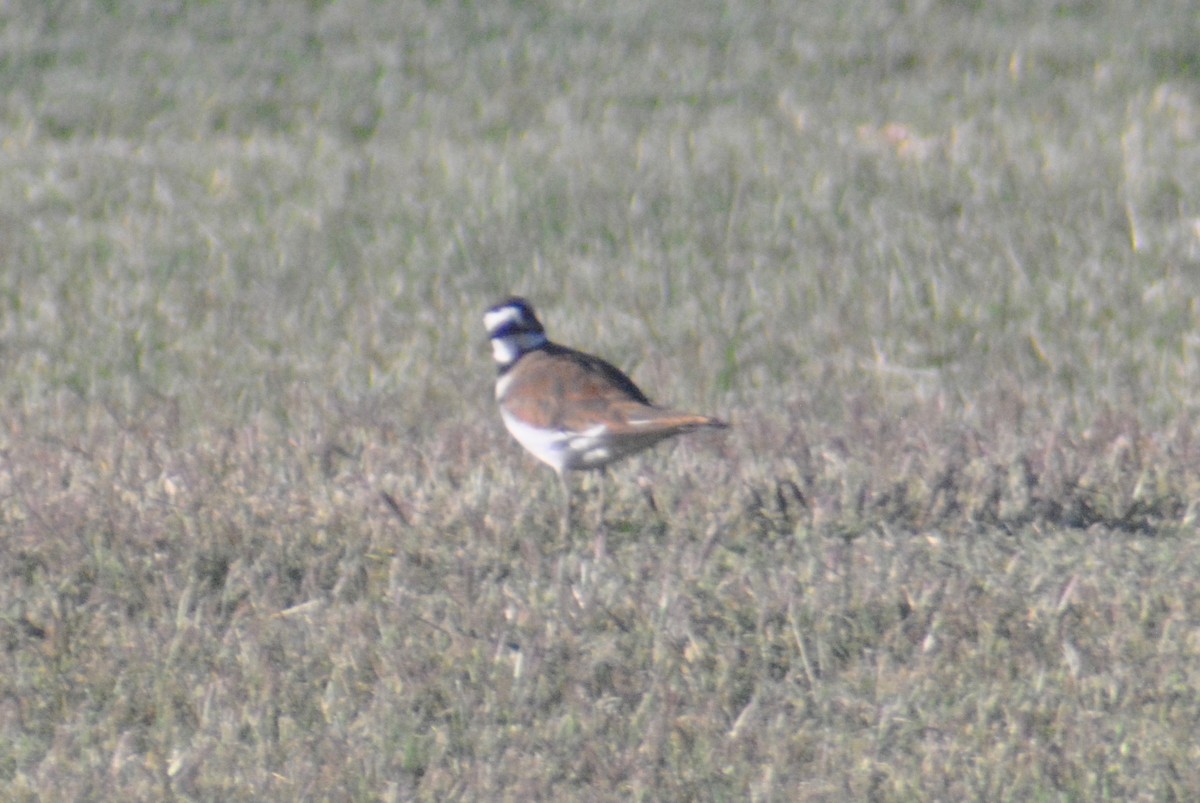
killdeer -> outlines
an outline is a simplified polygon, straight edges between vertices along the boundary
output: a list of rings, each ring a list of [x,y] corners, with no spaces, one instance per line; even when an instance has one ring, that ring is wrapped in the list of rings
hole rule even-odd
[[[724,428],[729,425],[715,418],[655,406],[627,375],[606,360],[550,342],[530,303],[520,297],[511,297],[490,308],[483,317],[498,368],[495,393],[506,428],[525,449],[555,470],[563,490],[564,504],[562,523],[564,534],[570,527],[570,490],[566,475],[568,471],[596,469],[674,436],[701,428]]]

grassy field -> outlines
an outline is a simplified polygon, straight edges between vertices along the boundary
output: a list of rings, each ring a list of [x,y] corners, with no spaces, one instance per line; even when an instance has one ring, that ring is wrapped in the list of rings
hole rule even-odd
[[[1200,428],[1200,13],[1183,0],[1018,2],[816,0],[807,3],[335,2],[13,2],[0,15],[0,800],[1186,800],[1200,798]],[[502,431],[480,313],[512,291],[531,298],[555,339],[609,356],[658,400],[731,419],[731,432],[697,435],[630,461],[607,477],[607,555],[594,555],[595,480],[584,480],[586,528],[559,539],[557,482]]]

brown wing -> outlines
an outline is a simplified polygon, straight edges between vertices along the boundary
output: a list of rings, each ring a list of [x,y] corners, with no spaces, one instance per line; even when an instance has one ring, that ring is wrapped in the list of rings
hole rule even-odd
[[[722,422],[706,417],[681,413],[656,407],[627,375],[603,359],[552,344],[544,348],[525,354],[514,369],[505,396],[506,404],[521,418],[547,427],[569,432],[582,432],[602,423],[613,436],[627,434],[641,438],[656,432],[662,437],[702,426],[725,426]]]
[[[599,395],[616,400],[628,400],[645,405],[652,405],[651,401],[624,372],[601,358],[554,344],[549,344],[540,352],[552,361],[569,364],[573,369],[569,371],[563,370],[564,375],[569,373],[573,375],[572,383],[579,395]]]

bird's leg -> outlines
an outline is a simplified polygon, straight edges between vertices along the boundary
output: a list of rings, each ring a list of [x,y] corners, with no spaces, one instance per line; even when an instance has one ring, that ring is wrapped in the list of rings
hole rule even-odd
[[[607,473],[606,467],[601,467],[596,470],[597,484],[599,486],[598,497],[598,513],[597,520],[599,529],[603,529],[605,524]]]
[[[599,562],[603,559],[606,553],[606,545],[607,527],[604,519],[606,503],[606,469],[602,467],[596,471],[598,488],[598,507],[597,524],[593,544],[594,559]]]
[[[564,541],[570,535],[572,512],[572,498],[570,486],[567,477],[567,473],[564,469],[557,472],[561,488],[563,503],[562,514],[560,522],[560,535]]]
[[[638,485],[649,508],[654,515],[658,520],[658,525],[664,533],[667,526],[667,520],[660,510],[655,498],[651,481],[644,475],[638,478]]]

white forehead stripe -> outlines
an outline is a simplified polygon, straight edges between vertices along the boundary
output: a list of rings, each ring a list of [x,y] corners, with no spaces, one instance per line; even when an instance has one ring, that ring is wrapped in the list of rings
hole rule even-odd
[[[495,332],[501,327],[509,323],[517,323],[522,321],[523,317],[521,309],[514,306],[504,306],[504,307],[486,312],[484,316],[484,320],[485,328],[490,332]]]

